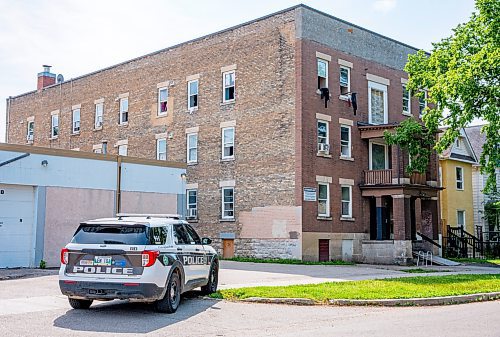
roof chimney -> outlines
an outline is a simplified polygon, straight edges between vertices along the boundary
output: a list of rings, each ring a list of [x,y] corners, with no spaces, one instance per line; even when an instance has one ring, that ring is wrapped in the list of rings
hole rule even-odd
[[[55,84],[56,80],[56,75],[50,72],[50,70],[51,66],[47,65],[43,65],[43,72],[38,73],[37,90],[40,90],[45,87]]]

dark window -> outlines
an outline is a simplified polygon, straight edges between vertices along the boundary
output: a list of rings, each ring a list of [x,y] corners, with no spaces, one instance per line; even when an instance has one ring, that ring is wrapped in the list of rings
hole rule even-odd
[[[148,228],[142,225],[80,225],[71,242],[73,243],[86,244],[114,244],[137,245],[145,245],[150,244]]]
[[[188,233],[182,224],[176,224],[178,225],[174,225],[174,242],[177,244],[182,244],[180,245],[187,244],[191,244],[191,239]]]
[[[200,238],[194,229],[189,225],[184,225],[193,242],[196,244],[201,244],[201,240]]]

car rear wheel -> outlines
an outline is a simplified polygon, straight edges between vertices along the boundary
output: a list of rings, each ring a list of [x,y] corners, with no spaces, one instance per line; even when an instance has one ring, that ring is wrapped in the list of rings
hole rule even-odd
[[[203,295],[208,295],[217,291],[218,281],[218,262],[214,261],[211,266],[209,274],[209,277],[207,285],[201,287],[201,291]]]
[[[164,298],[156,302],[156,307],[157,311],[167,313],[174,313],[177,309],[180,303],[181,291],[181,285],[179,275],[176,271],[170,277],[169,282],[168,280],[166,292]]]
[[[68,298],[70,306],[74,309],[88,309],[91,305],[93,301],[93,300],[76,299],[72,298]]]

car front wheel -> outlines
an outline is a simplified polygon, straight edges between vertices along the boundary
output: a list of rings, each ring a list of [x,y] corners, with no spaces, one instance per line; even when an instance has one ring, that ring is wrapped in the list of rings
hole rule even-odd
[[[218,281],[218,262],[214,261],[211,266],[209,274],[209,277],[207,285],[201,287],[201,290],[204,295],[208,295],[216,292],[217,291]]]

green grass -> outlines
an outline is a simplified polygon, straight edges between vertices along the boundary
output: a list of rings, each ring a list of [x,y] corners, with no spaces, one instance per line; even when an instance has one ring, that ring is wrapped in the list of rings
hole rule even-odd
[[[490,264],[500,265],[500,259],[487,259],[467,258],[450,258],[450,260],[451,260],[462,263],[467,263]]]
[[[415,268],[411,269],[407,269],[401,270],[402,272],[411,273],[427,273],[444,272],[449,272],[449,270],[442,270],[428,269],[418,268]]]
[[[212,295],[212,297],[233,300],[243,299],[251,297],[276,298],[302,298],[311,299],[318,302],[325,302],[330,299],[399,299],[433,297],[460,295],[479,293],[500,292],[500,275],[490,274],[471,275],[426,276],[390,279],[374,280],[352,281],[304,285],[298,285],[279,287],[254,287],[222,290]]]
[[[234,258],[223,259],[225,260],[241,262],[264,263],[288,264],[305,265],[354,265],[354,263],[340,260],[336,260],[324,262],[315,262],[305,261],[294,259],[261,259],[257,258],[239,257],[232,257]]]

